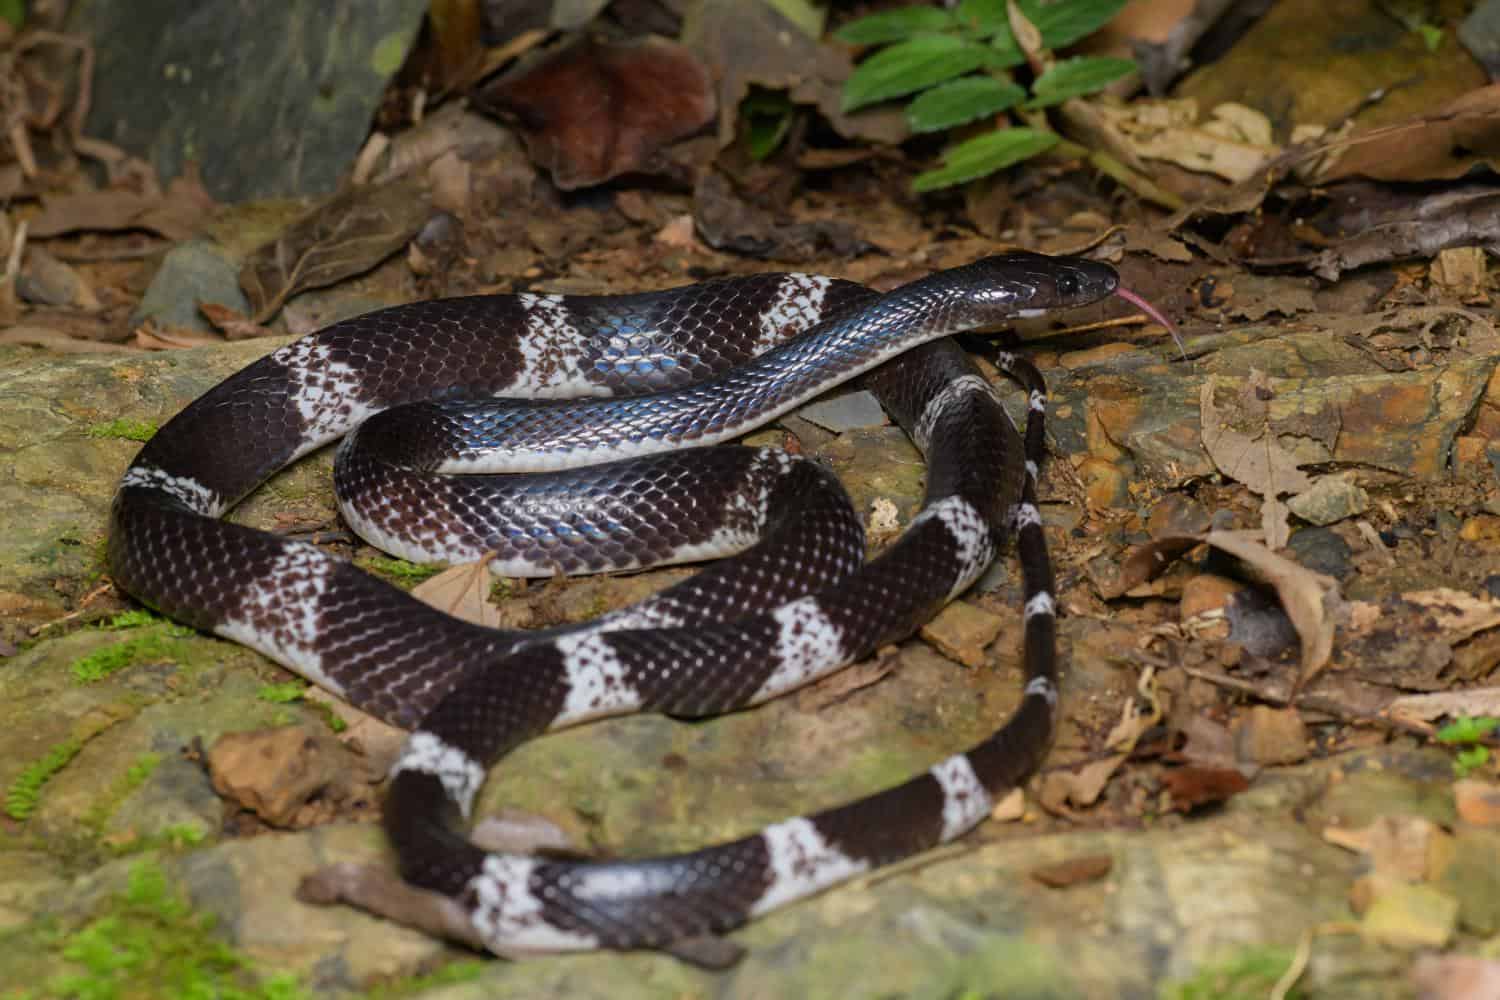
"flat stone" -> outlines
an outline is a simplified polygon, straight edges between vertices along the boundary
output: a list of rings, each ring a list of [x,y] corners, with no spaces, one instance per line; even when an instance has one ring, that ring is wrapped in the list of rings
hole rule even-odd
[[[796,414],[808,421],[835,433],[842,433],[850,430],[881,427],[890,422],[876,398],[866,390],[857,390],[829,398],[818,400],[801,408]]]

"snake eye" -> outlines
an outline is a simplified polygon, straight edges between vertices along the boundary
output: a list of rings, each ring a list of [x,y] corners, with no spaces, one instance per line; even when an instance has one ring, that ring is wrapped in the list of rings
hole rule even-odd
[[[1056,278],[1055,285],[1056,291],[1060,297],[1071,298],[1080,292],[1080,283],[1077,277],[1070,273],[1063,273]]]

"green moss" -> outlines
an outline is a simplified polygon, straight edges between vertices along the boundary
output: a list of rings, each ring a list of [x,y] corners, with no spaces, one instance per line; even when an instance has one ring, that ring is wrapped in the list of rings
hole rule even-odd
[[[131,440],[139,442],[146,442],[156,433],[157,427],[154,423],[121,418],[91,425],[86,431],[87,436],[94,438]]]
[[[162,623],[163,619],[151,611],[144,609],[133,609],[114,616],[105,627],[112,630],[121,630]]]
[[[110,624],[111,629],[132,630],[147,625],[157,625],[152,629],[100,648],[75,660],[70,668],[76,680],[82,683],[96,682],[128,666],[148,660],[176,660],[183,652],[181,644],[175,641],[194,635],[193,630],[184,626],[165,623],[146,612],[131,611],[116,617]],[[149,616],[142,620],[141,615]]]
[[[5,802],[6,813],[14,820],[23,821],[32,815],[39,801],[41,791],[48,781],[71,761],[82,748],[83,742],[79,740],[68,740],[55,746],[44,756],[26,768],[13,780],[6,793]]]
[[[304,682],[296,680],[278,684],[270,684],[262,686],[257,692],[257,696],[260,700],[275,704],[287,704],[302,700],[306,692],[308,685]]]
[[[494,969],[494,963],[482,960],[458,960],[446,964],[426,974],[406,978],[377,986],[369,992],[367,1000],[394,1000],[419,994],[445,986],[454,985],[475,981],[488,969]]]
[[[370,556],[356,561],[359,566],[400,586],[407,587],[414,586],[444,571],[445,567],[441,565],[419,564],[387,556]]]
[[[323,702],[304,700],[310,685],[300,679],[279,684],[265,685],[256,693],[259,699],[274,704],[288,704],[301,702],[309,708],[318,712],[332,731],[336,733],[344,731],[348,724],[335,712],[331,706]],[[279,724],[290,724],[296,720],[281,713]]]
[[[169,886],[164,871],[154,862],[144,861],[133,866],[126,889],[111,902],[109,910],[59,942],[61,954],[81,971],[55,977],[45,986],[48,994],[88,1000],[142,1000],[159,997],[214,998],[218,1000],[294,1000],[308,995],[293,975],[258,976],[249,961],[213,935],[213,917],[195,914],[187,903]]]
[[[98,801],[92,804],[83,818],[83,823],[98,832],[121,802],[145,783],[161,762],[161,754],[148,752],[140,755],[113,784],[110,790]]]
[[[1191,979],[1163,985],[1159,993],[1162,1000],[1259,1000],[1267,995],[1289,968],[1293,957],[1289,949],[1273,947],[1258,947],[1245,950],[1213,965],[1202,968]],[[1306,995],[1294,988],[1286,994],[1288,1000],[1296,1000]]]

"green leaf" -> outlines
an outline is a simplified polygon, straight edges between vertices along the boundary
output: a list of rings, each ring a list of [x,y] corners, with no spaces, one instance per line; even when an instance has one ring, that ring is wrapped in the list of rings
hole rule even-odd
[[[1043,45],[1050,49],[1062,48],[1096,31],[1110,21],[1125,5],[1128,0],[1018,0],[1022,12],[1041,33]],[[955,10],[956,19],[964,29],[984,37],[993,38],[998,47],[1016,48],[1010,27],[1005,0],[963,0]]]
[[[843,110],[847,112],[872,103],[909,94],[966,74],[984,66],[994,67],[996,63],[994,53],[986,46],[947,35],[926,35],[881,50],[859,65],[844,84]]]
[[[872,45],[904,41],[921,34],[938,33],[951,29],[955,25],[954,15],[936,7],[914,6],[880,12],[850,22],[836,31],[833,36],[836,40],[853,45]]]
[[[1472,717],[1462,716],[1437,731],[1436,738],[1441,742],[1452,744],[1475,742],[1483,738],[1500,726],[1500,719],[1487,716]]]
[[[742,100],[739,110],[739,119],[743,125],[746,144],[752,159],[759,161],[767,158],[779,148],[789,131],[793,120],[795,106],[785,92],[764,90],[756,88]]]
[[[11,24],[14,28],[18,29],[22,27],[25,20],[25,0],[0,0],[0,18]]]
[[[1471,746],[1462,750],[1456,755],[1453,765],[1455,775],[1460,778],[1466,777],[1475,770],[1479,769],[1489,762],[1490,756],[1488,748],[1481,746]]]
[[[1006,0],[962,0],[955,9],[954,14],[962,29],[983,37],[1002,35],[1009,38],[1011,34],[1008,21]]]
[[[1115,80],[1127,75],[1136,69],[1135,63],[1128,59],[1100,57],[1079,57],[1058,62],[1033,83],[1033,99],[1027,103],[1027,108],[1040,108],[1058,104],[1068,99],[1098,91]]]
[[[1042,35],[1043,43],[1049,49],[1063,48],[1093,33],[1113,19],[1129,0],[1068,0],[1064,2],[1047,2],[1043,0],[1018,0],[1021,9]]]
[[[970,139],[948,150],[941,168],[919,174],[913,181],[913,189],[919,193],[963,183],[982,177],[1041,153],[1055,145],[1060,140],[1057,135],[1049,131],[1026,128],[1012,128],[994,131]]]
[[[954,127],[993,114],[1020,103],[1026,96],[1024,89],[1013,83],[984,76],[973,76],[950,81],[939,85],[917,96],[907,108],[907,121],[914,132],[930,132]]]
[[[815,40],[821,38],[824,31],[827,13],[827,7],[804,0],[767,0],[768,4],[785,18],[795,25],[810,38]]]

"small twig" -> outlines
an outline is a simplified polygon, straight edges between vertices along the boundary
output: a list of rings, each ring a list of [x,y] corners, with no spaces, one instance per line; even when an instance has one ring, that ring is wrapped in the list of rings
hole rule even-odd
[[[1301,977],[1307,967],[1310,957],[1315,928],[1308,928],[1300,935],[1292,961],[1270,991],[1269,1000],[1285,1000],[1286,995]]]
[[[88,612],[90,604],[99,596],[113,589],[113,583],[103,583],[94,588],[83,597],[77,609],[62,616],[32,627],[28,630],[28,634],[33,638],[50,629],[68,622]]]
[[[14,280],[19,273],[27,240],[28,220],[21,220],[17,226],[8,255],[4,273],[0,278],[0,283],[10,282]]]

